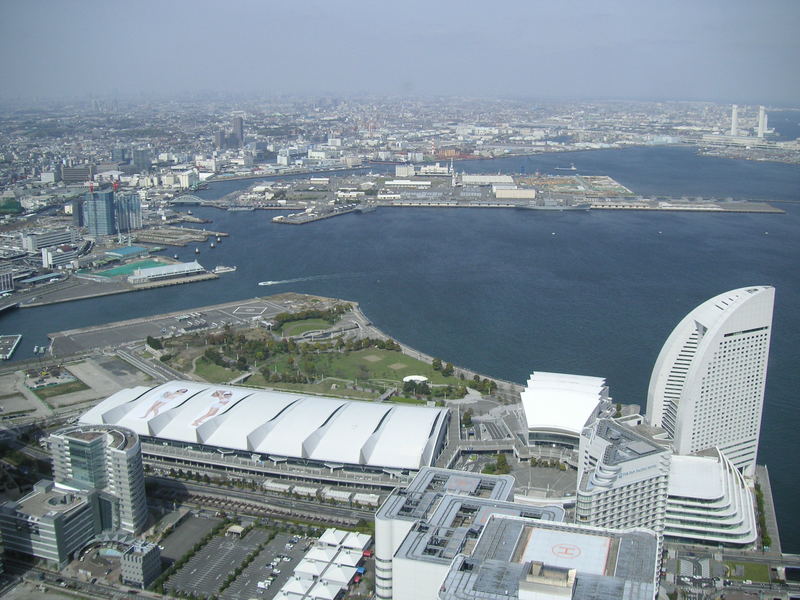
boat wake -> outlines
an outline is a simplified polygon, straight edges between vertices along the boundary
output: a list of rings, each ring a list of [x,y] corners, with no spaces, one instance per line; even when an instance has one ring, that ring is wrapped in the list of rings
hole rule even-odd
[[[327,275],[316,275],[282,280],[264,281],[258,283],[259,286],[269,286],[278,285],[301,282],[336,278],[340,276],[336,274],[331,274]]]

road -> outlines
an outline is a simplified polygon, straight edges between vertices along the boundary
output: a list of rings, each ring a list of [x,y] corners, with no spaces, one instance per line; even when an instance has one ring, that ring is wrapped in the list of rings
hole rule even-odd
[[[294,513],[327,516],[337,519],[351,519],[356,521],[362,519],[371,520],[374,516],[374,511],[334,506],[317,502],[267,494],[263,491],[255,492],[184,481],[179,481],[164,477],[147,476],[148,482],[157,484],[160,489],[169,488],[196,496],[221,499],[226,502],[236,499],[263,506],[267,509],[274,506]]]

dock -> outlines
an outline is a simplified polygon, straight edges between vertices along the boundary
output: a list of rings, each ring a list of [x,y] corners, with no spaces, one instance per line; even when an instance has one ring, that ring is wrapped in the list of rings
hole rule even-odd
[[[0,335],[0,359],[7,360],[11,358],[22,338],[22,334],[15,334],[13,335]]]

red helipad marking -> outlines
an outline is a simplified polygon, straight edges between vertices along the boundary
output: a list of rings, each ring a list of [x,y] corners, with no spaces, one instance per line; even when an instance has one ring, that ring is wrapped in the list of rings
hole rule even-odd
[[[577,546],[570,544],[558,544],[553,546],[551,550],[554,555],[559,557],[566,558],[577,558],[581,553],[581,549]]]

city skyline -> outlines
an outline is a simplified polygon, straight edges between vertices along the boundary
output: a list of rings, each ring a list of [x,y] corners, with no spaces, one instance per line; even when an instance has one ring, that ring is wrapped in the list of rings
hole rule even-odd
[[[334,94],[358,96],[366,94],[414,96],[459,95],[486,97],[673,99],[792,105],[800,95],[800,79],[792,66],[800,52],[796,33],[800,23],[798,4],[776,0],[762,4],[709,2],[698,5],[682,2],[656,6],[620,1],[598,5],[582,2],[568,6],[545,3],[513,3],[491,11],[479,3],[405,3],[402,10],[356,2],[330,4],[310,2],[300,6],[237,2],[220,15],[215,4],[176,2],[161,6],[146,2],[130,8],[121,4],[88,2],[80,12],[64,4],[37,2],[5,6],[0,48],[15,59],[0,62],[5,99],[108,96],[148,98],[207,93],[230,95]],[[137,18],[150,5],[153,18]]]

